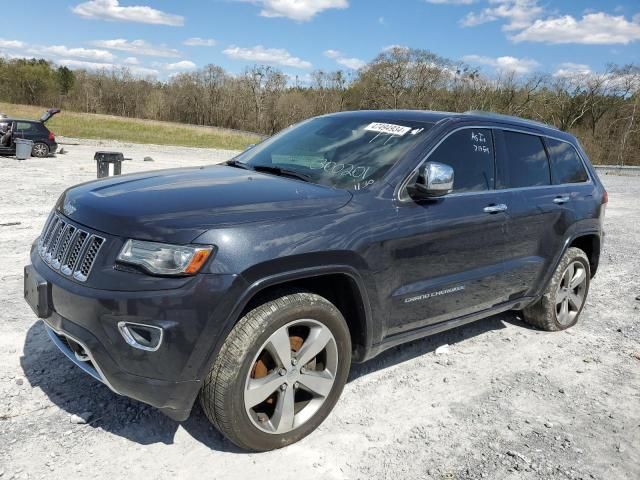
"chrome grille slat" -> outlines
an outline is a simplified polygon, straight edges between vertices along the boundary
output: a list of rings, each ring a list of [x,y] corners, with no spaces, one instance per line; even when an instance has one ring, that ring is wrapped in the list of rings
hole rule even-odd
[[[61,268],[61,272],[66,275],[72,275],[74,269],[77,261],[84,247],[89,236],[85,231],[78,230],[69,248],[69,252],[64,261]]]
[[[52,266],[57,269],[60,268],[62,257],[67,253],[66,251],[69,245],[69,241],[74,234],[76,229],[73,225],[67,224],[62,234],[57,248],[54,255],[52,253]]]
[[[105,239],[75,226],[56,213],[54,213],[48,220],[44,227],[38,243],[38,251],[42,259],[53,269],[59,271],[63,274],[82,282],[86,281],[94,265],[101,247],[105,244]]]

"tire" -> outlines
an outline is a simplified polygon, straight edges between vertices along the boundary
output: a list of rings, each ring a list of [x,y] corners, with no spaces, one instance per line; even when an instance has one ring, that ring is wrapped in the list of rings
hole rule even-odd
[[[559,331],[575,326],[586,301],[590,283],[590,264],[585,252],[578,248],[571,247],[564,254],[541,299],[523,310],[524,321],[540,329],[548,331]],[[573,270],[569,271],[570,266]]]
[[[35,157],[40,158],[44,158],[48,157],[49,153],[50,153],[48,145],[42,142],[35,142],[32,148],[32,156]]]
[[[340,311],[328,300],[318,295],[304,292],[294,292],[264,303],[246,313],[228,335],[200,391],[200,403],[206,416],[219,431],[238,447],[253,451],[267,451],[283,447],[298,441],[316,429],[329,414],[335,405],[347,380],[351,362],[351,341],[348,327]],[[309,357],[326,341],[325,347],[315,356]],[[270,395],[260,402],[266,392]]]

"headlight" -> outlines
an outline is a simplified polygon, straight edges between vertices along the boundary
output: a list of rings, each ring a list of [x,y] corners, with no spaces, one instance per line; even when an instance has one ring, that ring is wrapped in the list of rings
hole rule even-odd
[[[212,246],[182,246],[135,240],[130,239],[124,245],[117,258],[118,262],[140,266],[151,274],[166,275],[194,275],[200,270],[212,252]]]

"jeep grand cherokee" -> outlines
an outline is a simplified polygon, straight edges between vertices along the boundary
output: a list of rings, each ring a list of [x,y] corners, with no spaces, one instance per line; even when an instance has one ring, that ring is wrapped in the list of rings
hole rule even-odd
[[[526,321],[544,330],[561,330],[574,326],[585,304],[589,284],[598,267],[607,194],[576,138],[551,127],[515,118],[474,112],[464,114],[412,111],[375,111],[332,114],[304,121],[247,150],[223,165],[165,170],[102,179],[70,188],[62,194],[31,250],[31,265],[25,266],[25,296],[57,347],[81,368],[115,392],[155,406],[176,420],[186,420],[197,397],[210,421],[236,445],[259,452],[288,445],[308,435],[329,415],[344,387],[352,361],[363,362],[392,346],[509,310],[521,310]]]

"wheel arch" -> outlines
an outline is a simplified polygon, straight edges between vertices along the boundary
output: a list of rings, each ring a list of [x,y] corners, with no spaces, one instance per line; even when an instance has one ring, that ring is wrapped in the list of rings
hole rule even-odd
[[[362,277],[354,267],[346,265],[325,265],[321,266],[304,268],[274,274],[260,278],[244,279],[247,285],[231,310],[226,321],[199,372],[199,379],[209,370],[229,333],[248,310],[279,292],[299,290],[309,291],[324,296],[334,303],[344,316],[350,331],[353,346],[352,357],[353,362],[365,361],[380,333],[373,322],[369,296]]]
[[[579,234],[573,237],[567,245],[565,249],[575,247],[580,249],[585,252],[589,260],[591,277],[592,279],[595,275],[599,265],[601,245],[601,239],[599,234],[591,232],[593,233],[589,233]]]
[[[373,329],[371,319],[371,311],[367,291],[360,276],[353,267],[341,265],[333,265],[314,268],[308,268],[267,277],[253,282],[234,310],[232,328],[246,312],[259,305],[289,291],[306,291],[320,295],[332,302],[340,311],[345,319],[350,331],[353,348],[353,361],[359,361],[364,359],[372,344]]]

